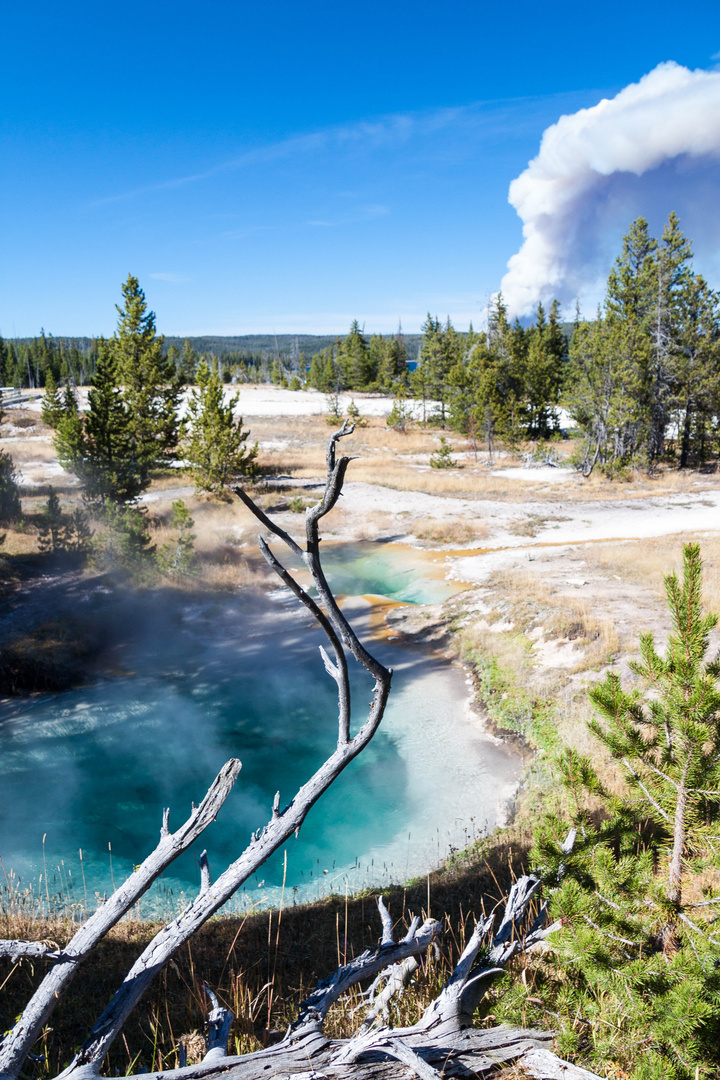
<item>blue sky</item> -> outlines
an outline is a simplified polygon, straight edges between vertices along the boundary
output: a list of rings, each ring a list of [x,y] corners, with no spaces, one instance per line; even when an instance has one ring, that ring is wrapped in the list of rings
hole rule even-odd
[[[669,59],[690,69],[716,70],[720,51],[720,13],[717,3],[615,2],[597,5],[517,3],[413,2],[345,4],[318,2],[149,2],[144,6],[29,1],[3,13],[2,114],[0,120],[0,331],[6,338],[46,331],[61,335],[112,333],[121,283],[130,272],[138,276],[164,333],[344,332],[355,317],[370,331],[417,330],[428,310],[463,327],[476,322],[522,242],[522,222],[508,200],[508,187],[538,153],[542,133],[562,116],[598,104]],[[643,184],[616,207],[603,247],[605,258],[643,202]],[[718,203],[716,157],[701,176],[682,181],[690,208],[700,184]],[[657,184],[652,193],[653,214],[667,213]],[[705,252],[708,277],[718,268],[711,250]]]

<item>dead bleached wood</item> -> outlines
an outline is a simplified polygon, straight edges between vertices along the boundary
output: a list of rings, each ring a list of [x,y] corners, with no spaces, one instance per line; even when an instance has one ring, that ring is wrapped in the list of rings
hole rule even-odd
[[[447,984],[414,1026],[393,1029],[378,1022],[392,997],[406,986],[403,968],[410,963],[415,971],[419,953],[435,946],[441,926],[429,919],[421,928],[416,917],[402,941],[394,942],[392,919],[382,897],[377,901],[382,925],[382,941],[320,983],[301,1006],[299,1017],[278,1045],[241,1057],[213,1058],[213,1064],[232,1080],[258,1080],[267,1075],[295,1080],[365,1080],[369,1077],[405,1080],[409,1071],[422,1080],[434,1080],[438,1077],[490,1076],[509,1064],[518,1064],[532,1076],[550,1080],[563,1075],[569,1080],[598,1080],[594,1074],[563,1062],[549,1050],[552,1033],[504,1026],[483,1030],[472,1027],[472,1015],[478,1001],[488,987],[490,978],[502,973],[505,964],[518,952],[537,947],[557,926],[546,927],[547,908],[544,904],[533,920],[532,911],[541,880],[536,874],[522,876],[513,886],[494,936],[492,915],[479,919]],[[322,1027],[330,1006],[361,979],[375,977],[362,997],[372,1002],[363,1024],[351,1039],[334,1041],[326,1037]],[[199,1080],[219,1074],[208,1070],[208,1057],[199,1066],[162,1073],[162,1080]],[[569,854],[575,837],[569,836],[561,850]],[[373,1000],[380,979],[386,984]]]
[[[223,1060],[227,1055],[230,1028],[235,1017],[232,1011],[220,1005],[218,998],[205,983],[204,988],[213,1006],[207,1017],[206,1054],[203,1060],[206,1064],[215,1060]]]
[[[240,760],[230,759],[218,774],[203,800],[176,832],[169,832],[169,810],[164,811],[160,837],[157,847],[111,896],[103,902],[76,933],[66,947],[55,954],[56,964],[44,978],[16,1023],[0,1043],[0,1077],[15,1077],[56,1005],[80,966],[96,945],[144,894],[160,874],[184,851],[188,848],[215,818],[230,792],[241,768]]]
[[[0,956],[16,961],[22,958],[38,958],[57,959],[60,954],[58,945],[36,941],[9,940],[3,939],[0,942]]]
[[[439,1010],[444,1022],[428,1022],[429,1009],[419,1023],[409,1028],[394,1029],[373,1023],[372,1010],[358,1033],[349,1040],[331,1040],[323,1033],[323,1023],[331,1006],[363,978],[370,978],[380,970],[391,986],[393,972],[412,949],[414,956],[434,946],[442,927],[432,919],[420,926],[416,917],[404,938],[396,943],[392,935],[392,920],[382,898],[377,901],[383,928],[382,941],[320,983],[300,1008],[300,1015],[279,1044],[241,1057],[223,1056],[220,1044],[208,1054],[199,1065],[156,1074],[158,1080],[202,1080],[222,1076],[237,1080],[256,1080],[268,1076],[299,1080],[366,1080],[370,1077],[405,1080],[409,1072],[423,1080],[436,1080],[439,1075],[446,1077],[492,1074],[504,1065],[522,1061],[529,1051],[549,1046],[551,1033],[502,1026],[488,1031],[470,1027],[458,1006],[464,988],[473,974],[473,964],[480,944],[492,925],[492,919],[481,920],[440,997],[446,1008]],[[213,1009],[209,1019],[219,1018],[223,1011],[212,994]],[[520,888],[518,892],[527,907],[531,890]],[[518,906],[513,903],[516,918],[519,914]]]
[[[415,920],[410,932],[399,942],[395,943],[392,931],[392,921],[381,896],[377,901],[383,924],[383,935],[381,943],[373,948],[365,950],[361,955],[337,969],[333,975],[322,981],[300,1006],[298,1018],[290,1027],[285,1041],[290,1042],[296,1041],[311,1030],[321,1031],[323,1023],[332,1004],[350,989],[363,980],[379,973],[390,972],[396,964],[427,950],[435,942],[442,932],[441,924],[436,920],[428,919],[420,927]]]
[[[530,1076],[542,1080],[598,1080],[598,1076],[594,1073],[564,1061],[547,1049],[536,1048],[525,1055],[521,1061],[522,1066]]]

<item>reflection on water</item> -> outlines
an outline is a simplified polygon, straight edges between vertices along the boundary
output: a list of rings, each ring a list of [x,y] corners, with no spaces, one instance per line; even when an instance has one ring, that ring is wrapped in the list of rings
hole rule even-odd
[[[163,806],[171,806],[171,828],[179,826],[229,756],[241,757],[243,770],[218,819],[191,850],[174,863],[149,903],[156,908],[176,904],[180,893],[197,888],[197,853],[206,846],[215,875],[238,855],[254,831],[267,821],[276,789],[284,805],[333,748],[337,730],[336,687],[324,672],[317,648],[322,639],[304,610],[277,592],[260,615],[240,596],[210,605],[204,597],[175,610],[160,610],[128,639],[123,660],[131,674],[42,701],[18,702],[0,720],[2,807],[0,811],[0,853],[6,868],[13,867],[25,884],[35,883],[46,867],[48,891],[72,901],[110,890],[156,844]],[[298,839],[288,844],[288,887],[299,898],[403,878],[433,865],[454,846],[496,822],[500,798],[514,779],[515,765],[506,750],[483,738],[464,714],[466,689],[461,671],[424,653],[384,642],[371,646],[382,662],[395,669],[390,705],[378,735],[309,814]],[[337,548],[325,559],[335,591],[425,595],[404,564],[392,569],[393,553],[383,553],[375,566],[365,550],[340,555]],[[281,853],[261,868],[260,877],[248,883],[241,904],[277,898],[283,874]],[[364,722],[372,681],[353,665],[354,725]],[[358,600],[352,618],[366,626],[368,607]]]

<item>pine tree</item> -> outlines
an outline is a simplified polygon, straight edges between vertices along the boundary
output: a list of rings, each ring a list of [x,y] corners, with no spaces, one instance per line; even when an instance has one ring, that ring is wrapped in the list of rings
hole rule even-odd
[[[648,466],[652,469],[663,453],[666,429],[668,425],[672,388],[673,361],[678,348],[679,310],[683,293],[690,277],[689,263],[692,257],[691,244],[682,234],[677,216],[671,213],[655,255],[651,321],[650,326],[650,362],[646,388],[648,418],[647,455]]]
[[[642,406],[637,393],[633,393],[627,383],[628,369],[623,359],[624,331],[615,321],[603,318],[599,312],[597,319],[591,322],[577,321],[570,345],[569,385],[564,399],[569,412],[585,435],[585,445],[580,453],[577,464],[583,475],[589,476],[597,464],[611,475],[631,464],[639,447],[642,428]]]
[[[716,1076],[720,1060],[720,974],[717,962],[719,938],[713,927],[720,902],[712,882],[720,870],[716,846],[720,800],[720,658],[707,659],[710,637],[719,617],[702,612],[702,562],[697,544],[684,547],[682,581],[674,573],[664,579],[672,628],[664,655],[657,652],[651,633],[640,636],[640,658],[630,666],[640,685],[626,691],[612,670],[589,694],[600,716],[589,726],[618,765],[627,788],[602,784],[590,760],[568,749],[557,763],[576,837],[572,850],[559,854],[558,839],[567,832],[568,819],[549,814],[537,834],[531,858],[545,880],[558,886],[550,895],[550,918],[562,924],[551,939],[551,966],[514,1000],[532,1015],[535,1002],[552,1014],[564,1055],[611,1072],[658,1080]],[[709,884],[708,899],[695,901],[705,879]]]
[[[388,355],[390,342],[378,333],[371,336],[368,348],[368,389],[382,392],[386,386],[391,385],[391,380],[388,380]]]
[[[7,523],[17,520],[21,512],[20,494],[12,457],[6,452],[0,449],[0,522]]]
[[[103,521],[107,529],[94,543],[94,560],[101,566],[113,570],[121,568],[137,579],[144,580],[150,577],[156,572],[155,551],[149,532],[146,510],[130,504],[108,502],[103,509]]]
[[[206,491],[220,491],[226,483],[240,475],[253,476],[256,470],[257,442],[250,450],[245,447],[250,432],[242,428],[242,418],[235,419],[234,411],[240,395],[236,394],[225,402],[223,385],[219,377],[216,362],[211,370],[203,359],[199,364],[196,377],[198,389],[191,394],[188,404],[188,435],[183,447],[184,456],[195,471],[196,489]]]
[[[377,379],[379,387],[383,392],[392,392],[399,383],[407,386],[408,380],[407,353],[401,331],[390,339],[386,346],[378,373]]]
[[[50,485],[48,500],[42,513],[41,523],[39,529],[39,542],[40,550],[47,553],[52,553],[66,548],[66,516],[62,510],[59,498],[53,487]]]
[[[673,912],[682,908],[682,875],[690,854],[688,834],[692,826],[696,843],[705,831],[701,823],[716,818],[720,795],[720,658],[706,662],[710,633],[718,623],[718,615],[702,613],[702,562],[698,544],[686,544],[683,553],[683,579],[681,584],[674,573],[664,579],[673,630],[663,658],[657,653],[652,634],[640,636],[640,660],[631,665],[631,670],[654,694],[644,698],[639,690],[623,691],[619,676],[612,671],[589,695],[604,720],[591,723],[591,729],[624,769],[626,780],[633,788],[646,816],[654,822],[659,834],[665,835],[668,861],[667,900]]]
[[[688,275],[679,300],[676,336],[676,348],[672,363],[672,404],[676,412],[680,437],[680,468],[687,467],[692,456],[698,461],[704,461],[712,450],[717,430],[717,418],[720,401],[720,297],[710,289],[701,275]]]
[[[170,576],[181,576],[190,573],[194,556],[194,547],[195,535],[191,531],[194,525],[194,521],[184,501],[180,499],[172,502],[172,518],[170,524],[170,528],[177,533],[177,537],[164,545],[157,555],[158,564],[161,571]]]
[[[156,337],[155,314],[147,309],[145,296],[136,278],[130,275],[122,287],[124,305],[117,308],[119,316],[116,335],[108,343],[127,416],[128,429],[133,443],[133,455],[140,481],[144,487],[149,480],[151,470],[170,461],[178,444],[179,434],[178,410],[181,392],[181,381],[172,363],[162,355],[163,337]]]
[[[88,516],[81,508],[77,507],[72,513],[66,516],[65,544],[68,551],[85,554],[91,552],[94,532],[89,523]]]
[[[556,410],[565,376],[567,349],[559,318],[559,305],[555,300],[551,306],[550,318],[546,322],[544,309],[539,305],[535,324],[530,328],[525,337],[526,347],[522,371],[523,393],[527,410],[527,434],[532,438],[546,438],[559,427]]]
[[[474,344],[468,363],[474,387],[472,417],[477,430],[488,442],[488,453],[492,456],[496,439],[500,439],[513,448],[525,433],[527,412],[524,401],[525,389],[523,380],[524,338],[519,327],[510,327],[502,295],[498,294],[489,311],[487,336]]]
[[[358,428],[363,428],[368,426],[368,422],[366,418],[363,417],[354,399],[351,400],[347,408],[347,415],[350,421]]]
[[[331,392],[326,395],[325,401],[327,410],[326,423],[331,424],[339,424],[343,417],[343,413],[341,409],[339,396],[337,392]]]
[[[376,371],[372,371],[369,345],[361,329],[357,320],[353,320],[348,334],[342,342],[338,357],[338,364],[342,372],[343,387],[352,390],[368,389],[376,376]]]
[[[423,392],[429,399],[437,404],[437,415],[432,417],[445,428],[448,418],[449,403],[452,391],[451,386],[450,373],[460,361],[462,353],[459,337],[449,318],[443,326],[437,318],[429,314],[422,327],[423,339],[418,367],[416,371],[416,383],[421,377],[424,382]],[[422,374],[417,377],[417,371]]]
[[[167,357],[168,363],[172,364],[173,368],[178,376],[181,377],[180,364],[180,352],[175,344],[171,344],[167,351]]]
[[[412,408],[407,402],[407,393],[403,383],[398,383],[396,390],[392,408],[386,419],[387,425],[398,431],[405,433],[412,420]]]
[[[52,428],[56,428],[63,416],[64,411],[62,402],[59,391],[51,370],[48,370],[45,383],[45,389],[41,405],[41,412],[43,423]]]
[[[191,343],[190,338],[185,338],[180,359],[180,375],[184,383],[189,384],[193,384],[195,377],[195,372],[199,358]]]
[[[320,388],[326,393],[332,392],[337,394],[343,385],[342,371],[337,357],[341,347],[340,341],[335,347],[331,347],[327,351],[323,368],[322,381],[323,385]]]
[[[108,502],[121,503],[134,500],[149,484],[150,478],[137,460],[135,434],[129,411],[118,383],[114,350],[109,342],[100,341],[96,370],[88,397],[88,411],[83,417],[79,416],[74,401],[67,400],[63,417],[57,428],[55,444],[61,464],[73,470],[80,479],[87,501],[103,507]]]
[[[440,437],[440,447],[430,456],[429,463],[432,468],[443,469],[452,468],[456,466],[457,462],[452,456],[453,448],[449,441],[443,436]]]
[[[317,390],[325,390],[323,374],[323,369],[319,358],[320,354],[315,354],[312,358],[308,375],[308,382],[310,386]]]
[[[623,249],[608,278],[604,312],[592,323],[577,322],[571,343],[565,404],[586,433],[587,443],[580,467],[587,476],[596,463],[612,475],[643,458],[651,472],[669,451],[665,440],[679,427],[680,464],[687,465],[691,457],[701,460],[714,450],[719,399],[718,354],[720,327],[717,298],[691,269],[691,243],[683,236],[676,214],[671,214],[659,244],[651,237],[645,219],[636,219],[623,241]]]

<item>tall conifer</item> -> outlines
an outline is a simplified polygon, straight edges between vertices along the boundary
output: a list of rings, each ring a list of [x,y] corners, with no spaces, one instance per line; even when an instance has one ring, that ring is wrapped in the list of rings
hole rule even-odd
[[[135,461],[139,477],[144,485],[148,480],[151,469],[170,460],[177,446],[179,435],[178,409],[181,391],[181,381],[172,362],[162,355],[163,338],[156,335],[154,312],[148,310],[144,293],[135,277],[130,275],[122,287],[124,305],[117,308],[119,317],[116,335],[108,343],[127,413],[129,431],[133,441]]]
[[[222,383],[215,362],[211,369],[203,359],[198,366],[196,376],[198,389],[192,393],[188,403],[188,436],[183,448],[184,455],[195,471],[196,489],[204,491],[220,491],[227,482],[240,475],[254,475],[258,449],[256,443],[248,450],[245,445],[250,433],[242,427],[242,418],[235,418],[234,411],[240,395],[235,394],[226,402]]]

